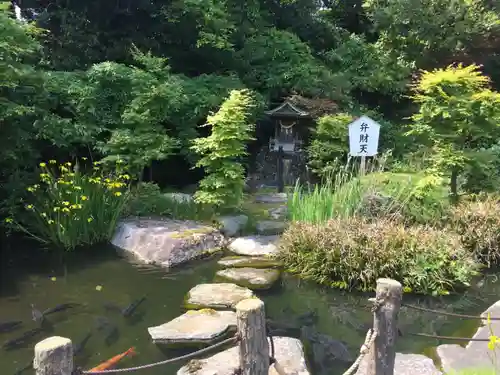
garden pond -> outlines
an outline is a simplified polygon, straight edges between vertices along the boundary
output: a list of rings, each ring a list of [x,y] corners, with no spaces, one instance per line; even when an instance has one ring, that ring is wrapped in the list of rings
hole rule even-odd
[[[32,357],[34,344],[46,337],[56,335],[72,338],[75,345],[87,336],[88,340],[80,355],[75,360],[77,365],[84,369],[88,369],[134,346],[138,355],[125,359],[121,365],[126,367],[149,363],[186,353],[179,350],[166,349],[152,343],[146,328],[164,323],[183,313],[181,305],[187,292],[197,284],[212,282],[218,266],[216,257],[193,262],[168,272],[160,267],[137,265],[121,257],[110,247],[93,250],[67,260],[56,267],[27,252],[24,259],[7,261],[3,260],[0,272],[0,322],[22,319],[23,325],[19,329],[6,333],[0,333],[0,343],[12,339],[37,326],[32,319],[31,304],[41,311],[63,303],[77,303],[82,305],[48,316],[44,331],[16,349],[10,350],[0,349],[0,366],[3,375],[14,375],[19,369],[28,365]],[[353,358],[357,355],[371,321],[368,299],[372,294],[358,294],[323,288],[285,274],[279,285],[269,291],[257,293],[265,301],[267,316],[277,322],[289,323],[302,314],[317,310],[318,318],[315,329],[345,343]],[[472,336],[480,321],[463,320],[402,308],[399,326],[404,335],[397,340],[398,351],[406,353],[421,353],[435,358],[433,348],[442,343],[436,340],[406,335],[405,332],[419,332],[450,336]],[[479,279],[464,295],[443,297],[405,297],[405,302],[424,307],[468,314],[479,314],[500,298],[500,282],[494,274]],[[148,297],[128,319],[103,307],[109,303],[124,307],[142,296]],[[139,375],[175,375],[183,362],[142,370]],[[108,319],[118,328],[113,335],[107,337],[97,329],[97,322]],[[349,365],[340,361],[338,365],[328,371],[330,375],[341,374]],[[28,369],[24,373],[33,373]]]

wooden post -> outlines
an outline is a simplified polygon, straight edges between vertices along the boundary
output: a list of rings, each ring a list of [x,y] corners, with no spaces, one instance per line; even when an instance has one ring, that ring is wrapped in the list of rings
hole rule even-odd
[[[56,336],[55,336],[44,339],[36,344],[34,350],[34,360],[33,364],[36,375],[71,375],[73,371],[73,348],[71,340],[67,338]]]
[[[402,285],[396,280],[382,278],[377,280],[375,305],[374,320],[374,329],[377,335],[369,353],[368,360],[368,368],[367,375],[394,375],[395,357],[395,342],[397,335],[398,329],[397,325],[398,321],[398,314],[400,309],[402,297]]]
[[[277,177],[278,193],[283,193],[284,191],[284,185],[283,162],[284,154],[283,147],[279,145],[277,155]]]
[[[268,375],[269,372],[270,360],[269,346],[266,334],[266,325],[264,303],[260,299],[254,298],[250,298],[239,302],[236,306],[238,335],[239,335],[239,350],[241,375]]]
[[[366,158],[365,156],[361,156],[360,159],[360,175],[363,176],[366,174]]]

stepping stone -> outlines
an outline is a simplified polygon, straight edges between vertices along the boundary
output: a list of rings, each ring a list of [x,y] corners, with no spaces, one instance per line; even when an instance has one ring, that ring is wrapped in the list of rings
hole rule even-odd
[[[442,373],[436,368],[432,359],[423,355],[417,354],[408,354],[396,353],[395,362],[394,375],[442,375]],[[367,360],[368,356],[366,356],[364,360],[362,360],[358,370],[355,374],[358,375],[363,375],[367,374]]]
[[[184,305],[188,309],[197,309],[210,308],[223,310],[224,309],[235,309],[236,304],[242,300],[254,297],[254,293],[250,289],[239,286],[233,283],[214,283],[210,284],[200,284],[191,289],[187,294]]]
[[[194,203],[193,195],[184,193],[172,192],[174,193],[165,193],[162,195],[169,199],[178,203]]]
[[[248,223],[248,217],[244,215],[239,215],[237,216],[227,216],[221,217],[218,221],[221,225],[220,231],[225,235],[231,237],[240,234],[243,229]]]
[[[196,359],[192,360],[182,367],[177,373],[177,375],[233,375],[238,373],[239,365],[239,348],[235,346],[204,359]],[[303,346],[300,340],[294,338],[277,336],[273,338],[275,350],[275,358],[286,374],[295,375],[311,375],[306,364]],[[280,375],[272,364],[269,369],[269,375]]]
[[[270,193],[268,194],[259,194],[255,195],[254,200],[257,203],[285,203],[289,200],[286,193]]]
[[[279,221],[266,220],[257,222],[256,226],[256,230],[259,235],[275,235],[282,234],[286,228],[287,224],[283,222]]]
[[[268,210],[268,214],[272,219],[277,220],[281,220],[286,219],[288,212],[288,208],[286,205],[282,205],[284,206],[281,206],[274,208]]]
[[[229,250],[239,255],[254,256],[269,256],[278,254],[278,249],[275,243],[280,238],[277,236],[248,236],[246,237],[239,237],[232,241],[229,245]]]
[[[259,257],[235,256],[229,256],[220,259],[217,263],[221,266],[225,268],[233,267],[234,268],[248,267],[257,268],[279,268],[283,267],[283,262],[273,258],[261,256]]]
[[[153,343],[161,343],[176,347],[192,345],[211,345],[219,339],[226,337],[230,333],[235,332],[236,328],[236,313],[232,311],[218,311],[210,309],[204,309],[200,310],[193,310],[189,311],[167,323],[157,326],[147,328],[152,339]]]
[[[261,269],[244,267],[246,268],[230,268],[223,270],[217,271],[216,276],[216,280],[219,281],[231,282],[254,290],[263,290],[271,288],[279,278],[281,271],[274,269]]]

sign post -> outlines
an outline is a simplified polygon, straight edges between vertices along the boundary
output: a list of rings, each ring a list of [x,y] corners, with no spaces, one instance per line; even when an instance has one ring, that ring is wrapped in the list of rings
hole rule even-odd
[[[377,156],[380,128],[380,124],[379,124],[367,116],[363,116],[348,124],[350,153],[351,156],[361,156],[360,167],[360,174],[364,176],[366,167],[366,156]]]

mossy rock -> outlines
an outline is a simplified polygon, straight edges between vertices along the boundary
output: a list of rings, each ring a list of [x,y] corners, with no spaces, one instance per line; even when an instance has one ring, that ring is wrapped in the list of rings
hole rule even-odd
[[[187,230],[177,232],[171,235],[171,238],[187,238],[192,237],[197,234],[209,234],[217,231],[215,228],[206,226],[202,226],[202,227],[190,229],[185,229]]]
[[[235,256],[228,256],[219,260],[218,264],[225,268],[233,267],[231,268],[242,268],[246,267],[257,268],[279,268],[283,267],[283,262],[279,260],[269,257],[257,257]]]
[[[216,273],[215,280],[235,283],[237,285],[245,287],[254,290],[264,290],[269,289],[279,280],[281,273],[278,269],[262,269],[246,267],[240,268],[230,268],[223,270],[221,270]]]

